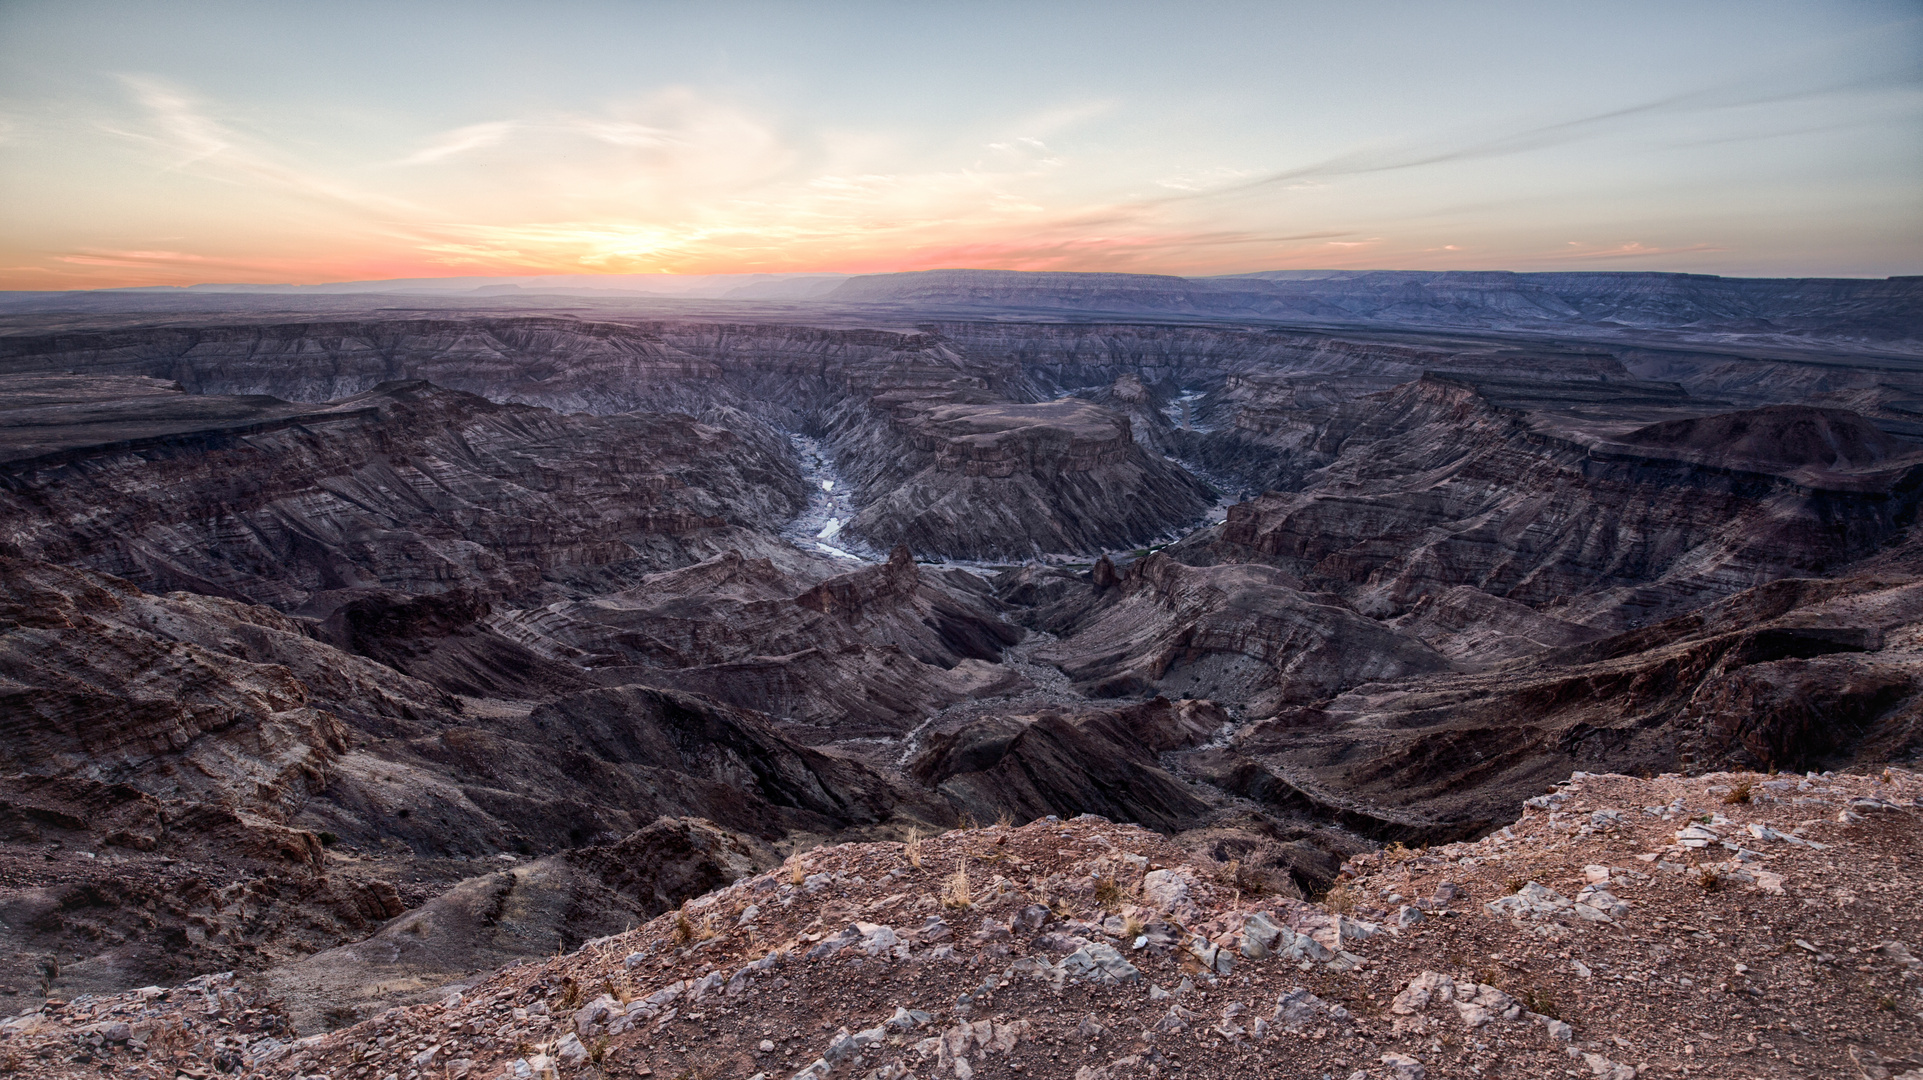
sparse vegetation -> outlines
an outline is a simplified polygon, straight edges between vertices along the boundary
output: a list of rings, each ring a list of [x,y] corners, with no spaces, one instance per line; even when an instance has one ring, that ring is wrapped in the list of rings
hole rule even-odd
[[[1518,893],[1528,882],[1522,877],[1512,875],[1505,879],[1504,886],[1507,893],[1512,894]]]
[[[966,910],[974,905],[967,870],[965,858],[958,866],[957,870],[947,880],[940,898],[943,906],[954,910]]]
[[[1328,889],[1324,894],[1321,900],[1322,904],[1330,911],[1334,913],[1346,913],[1352,911],[1354,907],[1354,898],[1349,887],[1346,883],[1337,883]]]
[[[638,997],[632,985],[625,976],[618,973],[604,982],[604,992],[624,1005]]]
[[[1722,803],[1729,805],[1740,805],[1750,803],[1753,797],[1754,787],[1754,777],[1745,776],[1736,781],[1729,792],[1723,796]]]
[[[1704,892],[1709,893],[1718,891],[1723,886],[1723,876],[1715,870],[1707,867],[1698,867],[1696,876],[1697,882]]]
[[[911,827],[904,848],[904,855],[911,866],[919,870],[922,866],[922,838],[918,828]]]
[[[1554,1019],[1562,1019],[1558,1004],[1550,994],[1536,987],[1528,987],[1513,995],[1530,1011]]]
[[[1127,897],[1126,891],[1120,886],[1113,874],[1101,878],[1097,881],[1095,897],[1097,903],[1103,910],[1113,914],[1118,913]]]
[[[695,940],[696,934],[696,929],[684,910],[676,912],[672,931],[673,939],[676,944],[685,946]]]

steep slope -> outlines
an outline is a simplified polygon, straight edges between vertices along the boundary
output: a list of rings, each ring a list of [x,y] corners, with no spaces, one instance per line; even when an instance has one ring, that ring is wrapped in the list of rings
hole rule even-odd
[[[263,406],[271,420],[248,416],[208,423],[206,397],[153,395],[149,384],[93,380],[84,392],[89,406],[104,402],[150,414],[139,439],[97,442],[98,424],[34,428],[43,451],[1,465],[0,535],[28,554],[105,571],[145,584],[270,603],[283,608],[327,609],[335,595],[375,586],[422,594],[468,583],[498,595],[538,595],[553,590],[546,579],[677,566],[754,540],[744,527],[775,525],[800,509],[801,481],[791,464],[684,416],[590,418],[504,404],[419,383],[397,383],[320,407],[293,411],[283,402]],[[39,377],[18,376],[10,385],[36,387]]]
[[[1270,715],[1284,703],[1316,700],[1364,682],[1450,670],[1449,661],[1418,639],[1355,612],[1337,596],[1309,591],[1302,582],[1268,566],[1245,564],[1190,568],[1161,553],[1137,561],[1118,577],[1108,563],[1098,563],[1089,589],[1038,615],[1039,625],[1061,637],[1037,652],[1037,658],[1055,664],[1093,696],[1121,696],[1150,692],[1232,701],[1253,716]]]
[[[584,600],[498,613],[489,621],[494,630],[544,655],[590,667],[599,681],[629,679],[685,688],[821,729],[814,739],[900,735],[926,714],[965,697],[1009,690],[1020,678],[990,666],[1021,632],[997,617],[983,598],[950,575],[924,574],[903,546],[886,562],[809,583],[763,559],[748,560],[731,551],[694,566],[645,577],[632,588]]]
[[[952,832],[917,844],[851,844],[819,849],[567,955],[514,967],[329,1035],[298,1039],[228,979],[52,1006],[5,1022],[7,1044],[51,1077],[95,1076],[100,1066],[223,1064],[273,1077],[440,1070],[468,1077],[563,1075],[1028,1076],[1102,1080],[1179,1071],[1199,1076],[1435,1080],[1584,1073],[1606,1080],[1652,1075],[1901,1077],[1923,1060],[1913,945],[1923,927],[1915,907],[1919,778],[1891,769],[1879,775],[1654,777],[1580,774],[1533,801],[1512,827],[1473,843],[1367,854],[1343,866],[1343,885],[1316,904],[1242,889],[1231,866],[1189,856],[1152,833],[1091,818]]]
[[[1648,445],[1650,427],[1622,437],[1643,441],[1627,445],[1571,432],[1572,421],[1503,406],[1472,382],[1431,376],[1340,410],[1307,441],[1303,454],[1327,463],[1306,472],[1300,492],[1271,493],[1232,508],[1225,525],[1184,542],[1178,557],[1201,561],[1257,559],[1349,597],[1359,611],[1399,615],[1427,596],[1464,584],[1570,622],[1614,630],[1674,613],[1774,578],[1823,571],[1869,554],[1899,534],[1923,493],[1923,451],[1889,440],[1881,457],[1841,469],[1826,442],[1817,462],[1780,460],[1793,444],[1772,438],[1770,456],[1743,459],[1735,446],[1710,463]]]
[[[1915,574],[1885,573],[1831,581],[1785,580],[1750,590],[1689,615],[1592,642],[1553,649],[1473,675],[1383,681],[1289,710],[1238,731],[1231,756],[1193,763],[1196,771],[1233,790],[1261,775],[1235,772],[1246,758],[1300,785],[1385,812],[1415,814],[1433,823],[1458,822],[1470,833],[1496,825],[1506,805],[1573,770],[1806,769],[1908,759],[1923,750],[1923,653],[1923,588]]]
[[[1136,445],[1128,417],[1089,403],[1067,400],[1027,405],[997,400],[965,389],[911,387],[887,390],[860,404],[852,399],[831,416],[826,437],[842,451],[837,457],[860,485],[861,510],[849,524],[850,531],[884,547],[903,542],[917,552],[962,559],[1020,559],[1046,552],[1083,552],[1142,545],[1195,522],[1215,499],[1208,488],[1180,469]]]

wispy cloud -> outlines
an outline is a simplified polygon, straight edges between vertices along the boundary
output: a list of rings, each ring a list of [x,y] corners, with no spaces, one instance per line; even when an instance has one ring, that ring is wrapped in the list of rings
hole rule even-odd
[[[373,213],[413,215],[420,209],[405,200],[360,190],[274,160],[271,154],[204,113],[186,93],[162,81],[142,76],[122,75],[121,80],[146,112],[146,125],[133,129],[109,129],[128,139],[149,146],[162,154],[169,169],[193,172],[219,181],[263,187]]]
[[[435,163],[474,150],[500,144],[520,126],[514,121],[496,121],[467,125],[444,134],[421,149],[398,161],[402,165],[418,165]]]
[[[1722,251],[1724,248],[1708,244],[1700,244],[1672,247],[1652,246],[1633,241],[1602,248],[1590,248],[1572,240],[1569,244],[1580,250],[1553,252],[1542,257],[1561,260],[1608,259],[1658,257],[1685,254]]]
[[[1779,105],[1840,95],[1923,85],[1923,74],[1908,66],[1887,65],[1853,70],[1847,76],[1811,75],[1788,67],[1616,108],[1495,135],[1452,142],[1360,148],[1307,165],[1274,172],[1253,179],[1160,198],[1166,202],[1223,197],[1305,181],[1412,169],[1442,164],[1503,157],[1565,145],[1605,135],[1636,120],[1752,106]],[[1855,119],[1840,119],[1821,128],[1804,127],[1805,132],[1852,125]]]

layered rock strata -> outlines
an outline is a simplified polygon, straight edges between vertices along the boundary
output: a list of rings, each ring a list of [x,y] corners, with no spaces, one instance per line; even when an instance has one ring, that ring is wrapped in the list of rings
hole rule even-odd
[[[286,403],[247,403],[254,414],[208,423],[206,398],[154,396],[150,383],[94,382],[74,407],[151,413],[138,439],[97,442],[94,421],[35,426],[36,453],[5,462],[0,535],[26,554],[105,571],[140,583],[270,603],[285,609],[327,607],[329,595],[376,587],[424,594],[472,583],[499,595],[540,595],[546,578],[682,565],[723,549],[753,543],[743,528],[774,526],[800,508],[800,478],[790,463],[769,457],[731,434],[682,417],[565,417],[543,409],[494,403],[420,383],[398,383],[318,408],[295,410]]]
[[[969,392],[935,393],[912,387],[881,393],[862,406],[845,406],[830,424],[827,435],[842,451],[837,460],[860,482],[862,505],[849,529],[884,546],[902,542],[919,552],[960,559],[1021,559],[1045,552],[1076,552],[1140,546],[1198,519],[1215,498],[1205,485],[1135,444],[1129,418],[1090,403],[1072,400],[1032,404],[991,401]]]

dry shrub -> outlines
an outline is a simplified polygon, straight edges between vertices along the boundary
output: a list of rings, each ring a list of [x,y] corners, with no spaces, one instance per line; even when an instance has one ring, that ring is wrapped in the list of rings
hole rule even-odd
[[[604,982],[604,993],[614,998],[624,1006],[639,996],[635,991],[631,982],[622,973],[618,972]]]
[[[686,945],[695,940],[696,929],[684,910],[676,912],[672,933],[673,940],[678,945]]]
[[[1103,910],[1113,914],[1119,913],[1121,908],[1127,897],[1127,893],[1112,874],[1098,879],[1096,887],[1095,898],[1098,904]]]
[[[1723,796],[1722,803],[1730,805],[1739,805],[1751,803],[1753,797],[1755,781],[1753,777],[1745,776],[1734,783],[1730,791]]]
[[[797,888],[803,885],[807,876],[807,867],[798,855],[791,858],[789,865],[789,883]]]
[[[1524,878],[1517,876],[1510,876],[1505,881],[1504,885],[1505,889],[1508,894],[1514,894],[1519,892],[1528,883]]]
[[[1132,915],[1125,918],[1122,937],[1126,940],[1131,942],[1137,937],[1143,934],[1146,929],[1145,925],[1139,917]]]
[[[910,865],[919,870],[922,866],[922,838],[918,828],[911,827],[904,848],[904,853]]]
[[[582,986],[573,977],[564,977],[561,983],[561,994],[554,1007],[563,1013],[579,1008],[586,1000],[586,995]]]
[[[998,827],[1011,828],[1016,827],[1016,821],[1011,811],[1003,809],[998,814],[996,823]]]
[[[1697,870],[1697,882],[1704,892],[1716,892],[1722,887],[1723,881],[1722,875],[1713,869],[1706,867],[1702,867]]]
[[[1350,889],[1346,883],[1337,883],[1327,890],[1322,899],[1323,904],[1331,913],[1347,913],[1353,910],[1355,901]]]

